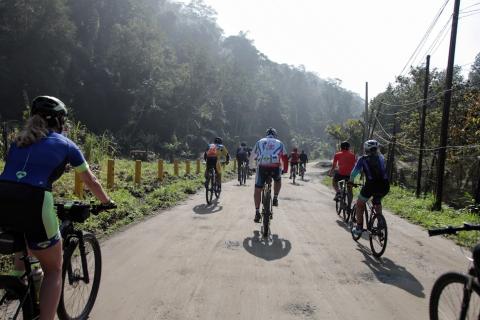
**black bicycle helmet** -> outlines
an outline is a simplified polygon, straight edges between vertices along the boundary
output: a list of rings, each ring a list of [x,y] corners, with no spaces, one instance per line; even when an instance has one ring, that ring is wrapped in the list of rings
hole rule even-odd
[[[340,148],[343,150],[348,150],[350,147],[350,143],[348,141],[344,141],[340,144]]]
[[[277,133],[276,129],[275,129],[271,127],[266,130],[266,135],[269,136],[277,137]]]
[[[247,146],[246,145],[246,142],[241,142],[240,146],[241,145],[243,147]]]
[[[67,109],[65,105],[62,101],[57,98],[50,96],[39,96],[34,98],[32,102],[31,111],[32,114],[38,114],[46,118],[47,120],[52,117],[60,117],[60,116],[64,117],[68,115]]]
[[[214,143],[217,144],[222,144],[223,142],[223,141],[221,137],[217,137],[214,139]]]

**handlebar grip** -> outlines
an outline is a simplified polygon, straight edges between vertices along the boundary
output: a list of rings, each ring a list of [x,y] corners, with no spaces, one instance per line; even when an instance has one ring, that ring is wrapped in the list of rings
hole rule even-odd
[[[457,232],[458,231],[454,228],[450,226],[446,228],[434,229],[428,230],[429,237],[430,236],[435,236],[445,234],[456,234]]]

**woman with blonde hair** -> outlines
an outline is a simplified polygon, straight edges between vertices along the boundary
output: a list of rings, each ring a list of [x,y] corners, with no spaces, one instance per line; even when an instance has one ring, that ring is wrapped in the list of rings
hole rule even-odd
[[[40,262],[44,275],[40,291],[40,320],[47,320],[54,319],[61,292],[62,280],[62,247],[58,221],[54,209],[54,203],[52,193],[52,184],[64,173],[66,164],[73,166],[92,193],[104,204],[109,204],[113,203],[89,168],[82,153],[75,143],[61,134],[67,114],[67,110],[64,103],[55,97],[47,96],[39,96],[32,101],[31,114],[24,127],[18,134],[10,147],[3,172],[0,176],[0,227],[11,229],[23,233],[29,250]],[[17,270],[23,267],[17,258],[15,265]]]

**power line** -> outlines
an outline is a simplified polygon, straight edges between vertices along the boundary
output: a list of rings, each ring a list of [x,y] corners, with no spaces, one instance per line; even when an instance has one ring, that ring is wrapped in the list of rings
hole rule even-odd
[[[453,17],[453,15],[451,15],[447,21],[446,23],[438,34],[434,41],[431,45],[427,51],[426,55],[431,54],[429,55],[433,55],[439,47],[444,40],[446,36],[451,29],[451,21]]]
[[[421,103],[425,100],[423,99],[419,100],[410,102],[407,102],[403,104],[391,104],[380,101],[380,104],[391,107],[399,107],[408,106],[416,104]],[[427,102],[430,102],[441,96],[443,96],[446,92],[452,90],[453,92],[453,88],[451,89],[445,90],[432,97],[427,98]],[[388,114],[380,112],[381,114],[388,115],[394,115],[398,113],[396,113]],[[404,113],[403,110],[402,112],[398,112],[400,113]]]
[[[430,25],[425,34],[410,57],[405,65],[402,69],[400,73],[400,75],[402,75],[404,71],[408,66],[411,62],[415,60],[422,47],[424,46],[429,35],[438,21],[445,8],[449,1],[450,0],[446,0],[445,2],[439,10],[439,11]]]

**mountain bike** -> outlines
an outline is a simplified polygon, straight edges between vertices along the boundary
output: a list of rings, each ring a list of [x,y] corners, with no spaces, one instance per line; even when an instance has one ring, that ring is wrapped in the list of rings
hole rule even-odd
[[[206,177],[205,186],[206,196],[206,200],[207,204],[211,204],[212,203],[213,195],[218,199],[220,195],[220,190],[218,186],[217,180],[217,176],[215,170],[216,169],[212,167],[208,169]]]
[[[350,209],[348,205],[348,195],[347,184],[347,180],[343,179],[344,180],[339,180],[337,183],[340,190],[339,194],[336,199],[336,211],[339,216],[341,215],[344,221],[348,222],[350,218]]]
[[[246,161],[242,161],[240,164],[240,168],[239,181],[240,185],[244,184],[245,186],[248,173],[248,168],[247,163]]]
[[[272,177],[271,172],[269,172],[264,186],[262,190],[261,197],[262,208],[261,213],[262,224],[261,231],[262,237],[266,239],[270,234],[270,222],[273,217],[272,194]]]
[[[363,224],[367,228],[362,231],[367,231],[369,236],[370,247],[373,255],[378,258],[382,256],[386,249],[388,237],[388,232],[387,223],[385,218],[383,214],[377,213],[374,207],[371,203],[371,201],[367,201],[366,206],[364,212],[365,216]],[[350,230],[356,223],[356,203],[352,209],[350,219]],[[356,235],[352,232],[351,232],[353,240],[358,241],[362,234]],[[354,184],[353,186],[358,187],[358,184]]]
[[[480,244],[477,244],[473,250],[473,258],[466,258],[473,262],[466,274],[454,272],[449,272],[442,275],[435,281],[431,292],[429,306],[429,314],[431,320],[449,319],[458,319],[462,320],[467,319],[480,319]],[[444,228],[428,230],[429,236],[434,236],[444,234],[455,234],[459,231],[471,231],[475,230],[480,231],[480,225],[473,225],[465,223],[462,227],[453,227],[451,226]]]
[[[302,181],[304,181],[304,175],[306,170],[305,165],[305,164],[300,163],[299,170],[299,174],[301,178]]]
[[[297,171],[298,164],[291,164],[291,175],[293,184],[295,184],[295,182]]]
[[[59,305],[57,310],[57,314],[60,320],[87,319],[94,305],[100,284],[101,270],[101,256],[100,247],[95,235],[75,228],[74,222],[83,222],[92,214],[96,215],[102,211],[116,208],[112,205],[96,205],[77,202],[70,202],[65,204],[55,203],[58,217],[62,222],[60,228],[63,244],[62,289]],[[22,276],[0,275],[0,318],[12,320],[20,319],[27,320],[39,319],[39,309],[37,291],[32,273],[32,264],[39,262],[29,257],[24,238],[22,234],[11,230],[2,230],[0,234],[0,254],[11,254],[22,251],[22,260],[26,269]]]

